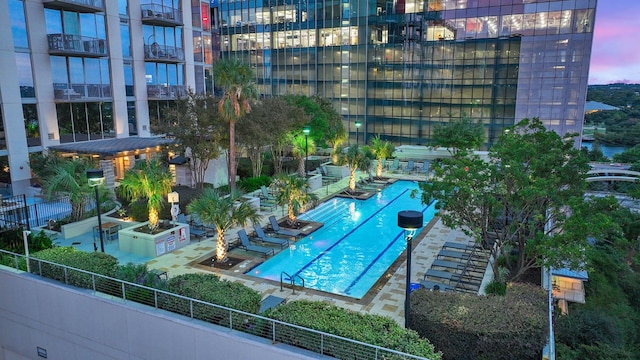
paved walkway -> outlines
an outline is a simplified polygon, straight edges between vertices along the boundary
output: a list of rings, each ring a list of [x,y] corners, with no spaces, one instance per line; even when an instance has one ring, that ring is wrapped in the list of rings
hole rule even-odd
[[[242,274],[253,265],[249,262],[245,262],[237,266],[242,268],[224,272],[214,271],[224,279],[240,282],[260,292],[265,297],[270,294],[288,299],[286,301],[304,299],[328,302],[355,311],[372,313],[391,317],[400,324],[404,324],[404,308],[406,273],[406,256],[402,255],[374,287],[375,294],[369,294],[360,300],[328,294],[314,290],[296,288],[295,292],[288,287],[281,291],[278,284]],[[472,240],[460,231],[455,231],[447,228],[439,220],[436,219],[415,238],[413,243],[412,272],[411,276],[412,282],[418,282],[430,266],[445,241],[468,243]],[[215,250],[215,238],[208,238],[152,260],[147,263],[150,268],[166,271],[170,277],[193,272],[212,273],[210,271],[195,267],[189,264],[212,254]],[[322,198],[340,191],[347,187],[348,179],[344,179],[339,182],[317,190],[318,195]],[[225,237],[229,240],[236,238],[237,228],[225,233]],[[268,222],[268,217],[271,213],[263,213],[263,226]],[[278,217],[283,216],[282,209],[277,209],[272,213]],[[403,176],[415,180],[423,180],[424,174],[419,177]],[[395,175],[384,174],[390,177]]]

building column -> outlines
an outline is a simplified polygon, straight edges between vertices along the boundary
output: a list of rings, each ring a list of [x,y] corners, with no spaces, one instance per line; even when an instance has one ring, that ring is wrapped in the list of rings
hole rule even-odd
[[[129,137],[128,115],[126,93],[123,58],[122,53],[122,45],[120,29],[120,19],[117,1],[105,1],[106,13],[105,20],[110,62],[110,78],[113,102],[113,115],[114,127],[116,138],[124,138]]]

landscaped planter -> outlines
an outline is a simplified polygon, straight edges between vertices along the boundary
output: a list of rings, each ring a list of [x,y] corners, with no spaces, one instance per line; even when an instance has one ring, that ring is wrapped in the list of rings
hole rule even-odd
[[[61,236],[63,239],[67,239],[78,236],[84,234],[93,232],[93,228],[97,226],[98,224],[97,216],[67,224],[61,226]],[[124,221],[109,217],[106,221],[104,217],[101,217],[102,223],[111,222],[117,223],[123,228],[132,226],[138,223]]]
[[[350,174],[349,168],[348,166],[326,165],[327,172],[329,176],[333,176],[338,177],[341,179],[349,176]]]
[[[118,232],[119,249],[122,251],[149,257],[157,257],[181,248],[190,244],[190,231],[188,224],[180,223],[172,224],[170,228],[155,234],[149,234],[144,232],[136,231],[135,229],[148,226],[148,221],[135,226],[123,229]]]

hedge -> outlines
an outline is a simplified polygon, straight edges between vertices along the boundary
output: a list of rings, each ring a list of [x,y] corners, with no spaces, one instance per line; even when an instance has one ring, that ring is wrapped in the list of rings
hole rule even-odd
[[[436,352],[428,340],[420,338],[416,332],[402,328],[392,319],[378,315],[364,314],[321,302],[315,302],[303,300],[289,302],[265,312],[264,316],[281,321],[359,341],[430,359],[441,359],[441,354]],[[322,341],[322,347],[325,354],[343,359],[361,359],[372,358],[376,355],[371,352],[372,348],[361,346],[335,338],[325,337]],[[320,336],[285,325],[277,324],[276,329],[276,340],[285,343],[318,352],[321,341]]]
[[[454,293],[434,292],[423,289],[412,292],[411,299],[410,328],[415,330],[423,337],[430,339],[434,346],[443,353],[443,359],[469,360],[486,359],[541,359],[541,349],[545,346],[548,332],[548,294],[538,286],[526,284],[509,284],[505,296],[480,296]]]

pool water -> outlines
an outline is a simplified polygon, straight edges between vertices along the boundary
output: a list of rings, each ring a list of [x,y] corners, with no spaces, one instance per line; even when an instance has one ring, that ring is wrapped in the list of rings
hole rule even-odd
[[[324,226],[248,272],[248,275],[280,282],[282,276],[286,283],[290,283],[290,278],[294,278],[297,285],[301,285],[304,278],[304,287],[359,299],[367,293],[385,272],[406,249],[406,242],[403,230],[397,226],[397,212],[404,210],[416,210],[424,213],[424,225],[433,218],[435,212],[434,203],[427,206],[422,204],[418,195],[414,200],[410,195],[412,191],[418,189],[417,183],[410,181],[398,181],[366,200],[357,200],[346,198],[332,198],[312,210],[300,215],[299,219],[323,222]]]

